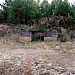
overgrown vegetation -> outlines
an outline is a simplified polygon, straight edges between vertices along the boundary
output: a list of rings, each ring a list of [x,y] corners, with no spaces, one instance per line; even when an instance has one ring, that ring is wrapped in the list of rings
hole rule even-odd
[[[21,24],[31,25],[30,27],[36,28],[35,27],[37,28],[35,29],[42,29],[40,30],[46,29],[46,30],[51,28],[54,27],[59,27],[60,31],[61,30],[61,34],[60,34],[62,38],[59,39],[62,40],[60,39],[65,40],[67,40],[67,36],[66,35],[61,29],[61,27],[67,31],[67,30],[71,31],[74,30],[75,26],[75,4],[71,4],[67,1],[69,0],[53,0],[50,4],[47,0],[43,0],[40,4],[40,0],[34,1],[36,0],[5,0],[5,3],[1,4],[2,8],[3,6],[4,16],[4,21],[7,23],[14,24],[18,24],[16,25]],[[75,33],[70,34],[73,35]],[[71,36],[71,37],[72,38],[74,36]],[[65,34],[62,34],[63,33]]]
[[[66,29],[61,28],[61,30],[58,35],[58,40],[62,41],[60,42],[65,42],[69,40],[68,31],[67,33]]]

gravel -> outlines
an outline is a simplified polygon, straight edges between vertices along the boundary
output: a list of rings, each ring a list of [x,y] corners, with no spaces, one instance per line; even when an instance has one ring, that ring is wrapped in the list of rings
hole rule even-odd
[[[61,52],[50,50],[41,50],[25,49],[11,49],[13,50],[0,51],[0,75],[75,75],[75,72],[74,59],[73,55],[70,55],[70,56]]]

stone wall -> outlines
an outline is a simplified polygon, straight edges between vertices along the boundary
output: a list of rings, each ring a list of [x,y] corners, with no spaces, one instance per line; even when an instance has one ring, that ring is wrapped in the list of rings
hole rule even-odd
[[[32,33],[31,32],[24,29],[23,29],[19,31],[19,42],[25,43],[26,42],[31,42],[32,40]]]
[[[53,30],[50,30],[46,32],[45,31],[44,37],[44,41],[46,41],[57,40],[58,34],[57,30],[55,29],[51,29]]]
[[[57,37],[44,37],[44,41],[56,41],[57,39]]]
[[[57,30],[56,29],[52,29],[46,32],[36,31],[28,31],[23,29],[19,31],[20,33],[18,34],[20,34],[19,38],[19,42],[25,42],[38,41],[46,41],[57,40],[58,34]]]
[[[27,42],[31,42],[32,38],[30,37],[19,37],[19,42],[23,43]]]

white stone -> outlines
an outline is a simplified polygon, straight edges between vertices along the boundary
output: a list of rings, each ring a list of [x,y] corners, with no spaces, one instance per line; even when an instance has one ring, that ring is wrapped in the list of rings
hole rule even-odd
[[[47,67],[51,67],[53,64],[52,63],[48,63],[47,66]]]

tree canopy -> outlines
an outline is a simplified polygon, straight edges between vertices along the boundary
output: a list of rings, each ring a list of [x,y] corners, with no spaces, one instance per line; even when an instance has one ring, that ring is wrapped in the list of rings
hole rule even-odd
[[[75,4],[71,4],[67,1],[69,0],[63,0],[65,1],[61,0],[53,0],[50,4],[47,0],[43,0],[40,4],[40,0],[37,1],[37,2],[34,0],[5,0],[5,3],[3,5],[3,9],[5,13],[5,18],[8,23],[23,23],[27,24],[31,22],[32,21],[34,21],[36,23],[39,19],[44,18],[49,18],[55,16],[65,16],[71,19],[68,20],[71,21],[73,25],[75,22]]]

